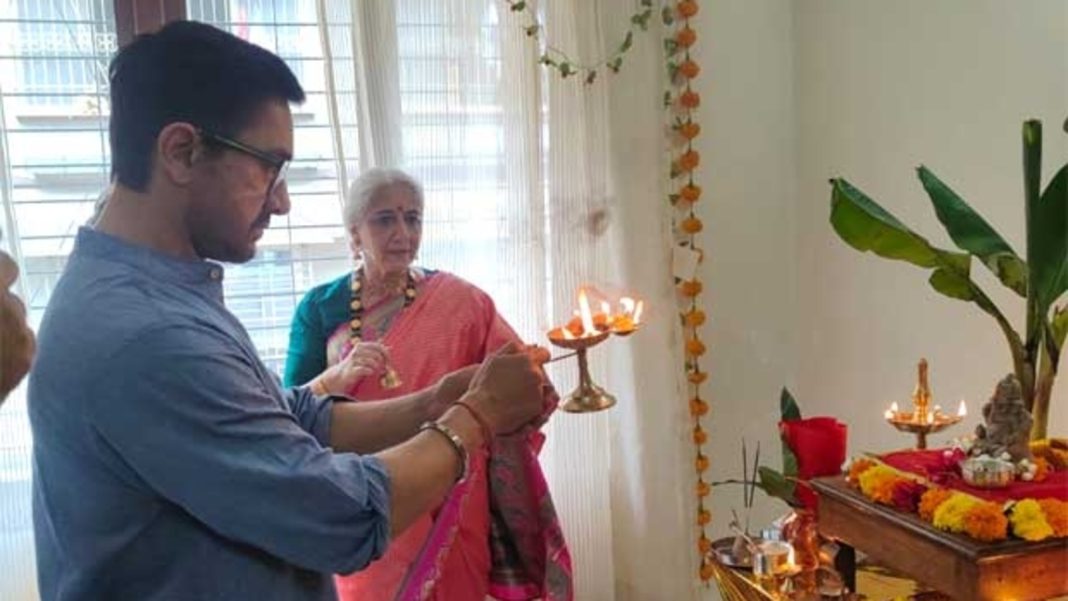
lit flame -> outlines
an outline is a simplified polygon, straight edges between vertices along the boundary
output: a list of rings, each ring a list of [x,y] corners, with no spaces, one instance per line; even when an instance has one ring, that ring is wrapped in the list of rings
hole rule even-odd
[[[612,315],[611,309],[611,305],[606,301],[601,300],[601,312],[608,316]]]
[[[962,399],[960,402],[957,413],[958,416],[964,418],[967,414],[966,402]]]
[[[934,419],[934,414],[930,411],[928,411],[926,415],[926,423],[930,424],[933,423]]]
[[[622,297],[619,302],[621,306],[623,313],[627,315],[633,315],[635,308],[635,301],[628,297]]]
[[[564,327],[560,328],[563,340],[574,340],[575,336],[571,333],[570,328]]]
[[[591,335],[596,333],[588,298],[584,289],[580,289],[579,298],[579,307],[580,315],[583,326],[583,336]]]
[[[895,418],[898,411],[898,406],[896,402],[892,402],[890,408],[884,413],[884,417],[888,420]]]
[[[644,307],[644,302],[639,299],[633,312],[633,321],[635,325],[640,324],[641,317]]]

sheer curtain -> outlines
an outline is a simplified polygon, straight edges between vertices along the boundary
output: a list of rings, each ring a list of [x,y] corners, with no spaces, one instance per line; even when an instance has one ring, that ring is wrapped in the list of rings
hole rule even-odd
[[[425,230],[420,263],[462,275],[490,293],[502,313],[527,341],[546,343],[543,333],[554,323],[570,317],[579,284],[606,281],[608,241],[596,224],[607,203],[607,133],[605,88],[583,89],[574,82],[548,78],[537,63],[538,50],[500,0],[398,0],[393,3],[319,1],[320,28],[336,107],[335,123],[355,117],[362,139],[358,146],[368,165],[396,164],[412,172],[426,187]],[[543,461],[575,560],[578,599],[612,598],[611,513],[603,511],[609,500],[609,413],[575,416],[561,415],[552,421]],[[591,3],[549,1],[540,4],[551,36],[563,43],[600,48],[600,32]],[[553,379],[564,393],[576,384],[573,364],[554,366]],[[347,151],[340,133],[334,147]],[[595,354],[595,369],[605,372]]]

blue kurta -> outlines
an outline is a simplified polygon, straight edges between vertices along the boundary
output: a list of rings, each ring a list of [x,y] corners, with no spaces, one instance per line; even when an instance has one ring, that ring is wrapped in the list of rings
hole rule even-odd
[[[383,553],[389,538],[389,482],[384,466],[375,458],[333,452],[327,448],[332,404],[303,388],[284,390],[258,357],[245,329],[223,305],[221,267],[211,262],[177,260],[84,228],[48,306],[39,335],[39,350],[29,385],[29,409],[34,438],[34,523],[42,600],[327,600],[335,597],[331,574],[355,571]]]

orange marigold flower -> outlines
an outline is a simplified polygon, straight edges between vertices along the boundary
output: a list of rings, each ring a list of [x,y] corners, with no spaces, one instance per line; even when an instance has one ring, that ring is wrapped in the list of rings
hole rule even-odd
[[[1068,537],[1068,501],[1061,501],[1056,499],[1049,498],[1039,500],[1038,502],[1045,516],[1047,522],[1052,529],[1056,538]]]
[[[681,231],[687,234],[696,234],[703,230],[703,222],[699,219],[693,216],[690,216],[680,222],[679,227]]]
[[[935,510],[953,494],[949,489],[932,488],[923,494],[921,498],[918,512],[921,518],[928,522],[932,521]]]
[[[888,504],[892,501],[894,487],[900,477],[894,469],[879,465],[864,471],[859,477],[859,485],[863,494],[877,503]]]
[[[700,426],[696,426],[693,431],[693,441],[695,445],[704,445],[707,441],[707,433]]]
[[[699,107],[700,103],[700,95],[692,90],[688,90],[679,95],[679,101],[680,105],[686,108],[693,109]]]
[[[695,384],[700,384],[707,380],[708,375],[707,372],[695,371],[688,375],[688,382]]]
[[[681,136],[687,140],[693,140],[700,134],[701,128],[699,124],[691,121],[683,124],[678,127],[678,131]]]
[[[702,291],[703,287],[699,280],[694,279],[694,280],[683,281],[679,286],[680,291],[684,296],[691,297],[697,296]]]
[[[849,469],[847,477],[847,481],[854,484],[858,483],[859,476],[868,469],[876,465],[876,463],[869,459],[863,458],[852,462]]]
[[[699,357],[705,354],[707,349],[703,342],[696,338],[692,338],[686,342],[686,353],[691,356],[695,357]]]
[[[697,496],[701,498],[707,497],[711,491],[711,486],[707,483],[700,479],[697,485],[696,492]]]
[[[1040,482],[1045,480],[1048,476],[1050,472],[1050,464],[1045,458],[1037,457],[1034,461],[1036,469],[1033,479],[1034,482]]]
[[[679,189],[679,197],[686,202],[695,202],[700,198],[702,191],[701,187],[693,184],[689,184]]]
[[[709,465],[709,461],[707,457],[699,453],[695,461],[695,465],[696,471],[700,474],[708,470]]]
[[[693,417],[701,417],[707,414],[709,410],[709,407],[707,403],[701,399],[696,397],[690,400],[690,412]]]
[[[680,15],[685,18],[690,18],[697,14],[698,10],[698,6],[696,2],[692,0],[684,0],[678,3],[677,8]]]
[[[700,72],[700,68],[698,64],[692,60],[687,60],[679,65],[678,70],[680,74],[689,79],[693,79],[697,77]]]
[[[702,563],[699,574],[701,579],[706,582],[714,578],[715,574],[715,568],[710,562]]]
[[[696,42],[697,38],[696,32],[688,26],[687,26],[677,32],[675,40],[678,46],[685,48],[689,48]]]
[[[702,325],[706,322],[706,315],[701,309],[693,309],[684,315],[684,322],[687,327],[698,327]]]
[[[698,525],[703,526],[708,525],[711,521],[711,512],[706,509],[701,509],[698,513],[697,521]]]
[[[989,542],[1007,539],[1008,532],[1008,521],[999,504],[988,502],[982,502],[967,510],[964,516],[964,531],[970,536],[978,540]]]
[[[706,537],[702,534],[698,541],[698,546],[699,552],[703,555],[707,554],[711,550],[712,546],[711,541]]]
[[[694,150],[689,150],[681,155],[678,161],[678,165],[681,170],[689,172],[696,168],[700,162],[700,154]]]

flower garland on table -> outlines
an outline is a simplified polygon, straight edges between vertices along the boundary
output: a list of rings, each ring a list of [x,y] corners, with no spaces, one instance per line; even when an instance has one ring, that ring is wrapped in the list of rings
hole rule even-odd
[[[872,459],[855,459],[848,468],[847,481],[872,501],[918,515],[921,519],[944,531],[964,534],[984,542],[1006,540],[1010,535],[1032,542],[1048,539],[1068,537],[1068,502],[1052,499],[1025,499],[1004,504],[983,500],[963,492],[928,485],[913,477]]]

